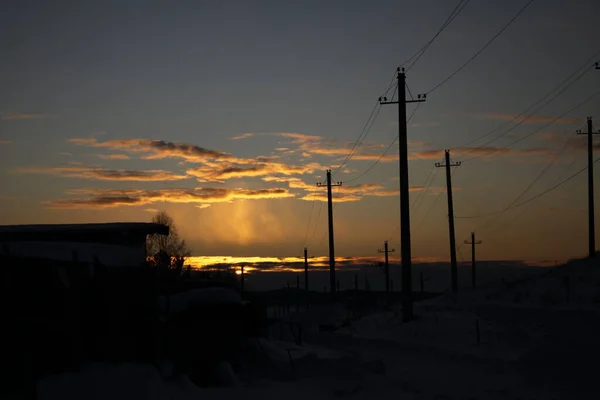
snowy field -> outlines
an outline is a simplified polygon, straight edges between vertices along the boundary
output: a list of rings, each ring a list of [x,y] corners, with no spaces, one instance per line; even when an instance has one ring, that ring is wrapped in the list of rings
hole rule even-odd
[[[108,366],[95,364],[80,372],[47,378],[38,383],[38,399],[264,399],[272,398],[299,399],[586,399],[600,398],[600,389],[596,387],[595,366],[600,358],[598,300],[600,276],[597,262],[574,261],[534,279],[526,277],[520,282],[490,284],[475,291],[467,290],[455,297],[448,294],[419,304],[414,308],[418,319],[406,324],[401,323],[401,310],[393,308],[356,319],[339,303],[289,315],[290,320],[304,327],[303,345],[293,344],[290,335],[282,335],[279,341],[276,326],[270,339],[249,339],[245,348],[255,356],[246,358],[241,369],[234,374],[226,365],[221,368],[220,375],[227,388],[199,388],[192,383],[192,378],[161,373],[151,366],[135,365]],[[336,326],[334,332],[319,332],[318,325]]]

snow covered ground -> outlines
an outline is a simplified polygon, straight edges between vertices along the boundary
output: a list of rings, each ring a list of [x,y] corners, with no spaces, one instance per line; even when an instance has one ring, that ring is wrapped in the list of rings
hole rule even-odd
[[[475,291],[463,290],[458,296],[446,295],[416,305],[415,310],[418,319],[406,324],[401,323],[401,310],[393,308],[356,319],[340,304],[314,308],[305,313],[291,314],[290,319],[306,327],[303,345],[293,344],[289,335],[287,340],[255,340],[254,347],[268,362],[248,363],[238,374],[235,384],[224,388],[198,388],[185,376],[165,378],[151,366],[91,366],[85,371],[48,378],[39,384],[38,399],[196,399],[262,399],[277,398],[310,400],[339,398],[354,399],[581,399],[600,398],[600,387],[596,387],[595,367],[600,354],[597,336],[600,329],[598,300],[600,272],[596,261],[578,260],[553,269],[536,278],[526,278],[520,282],[489,284]],[[321,325],[335,327],[335,331],[325,332],[314,327]]]

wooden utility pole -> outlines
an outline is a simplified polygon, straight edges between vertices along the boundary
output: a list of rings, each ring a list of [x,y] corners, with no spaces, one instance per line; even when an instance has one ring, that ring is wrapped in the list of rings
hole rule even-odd
[[[389,261],[388,254],[391,252],[395,252],[395,249],[388,250],[388,240],[384,241],[384,250],[378,249],[378,252],[386,254],[385,255],[385,289],[386,293],[390,293],[390,280]]]
[[[453,207],[452,190],[450,166],[461,166],[460,162],[451,165],[449,150],[445,150],[445,164],[439,163],[434,164],[437,167],[445,167],[446,171],[447,191],[448,212],[449,224],[450,247],[451,263],[451,270],[452,292],[457,293],[458,292],[456,248]]]
[[[583,132],[579,130],[575,133],[580,134],[585,134],[588,138],[587,150],[588,166],[588,252],[590,258],[595,257],[595,237],[594,188],[593,173],[594,169],[593,150],[593,134],[599,134],[600,132],[593,132],[593,128],[592,117],[587,117],[587,132]],[[596,64],[596,69],[600,69],[597,62]]]
[[[418,99],[407,100],[406,95],[406,77],[404,68],[397,68],[397,83],[398,101],[388,101],[387,98],[379,98],[380,105],[391,104],[398,104],[398,119],[399,131],[398,135],[399,147],[399,174],[400,196],[400,224],[401,246],[402,282],[402,297],[403,321],[407,322],[413,319],[412,277],[411,270],[410,204],[409,197],[408,149],[406,103],[421,102],[426,100],[426,95],[418,95]]]
[[[464,243],[467,244],[471,244],[472,246],[471,252],[472,258],[472,286],[474,290],[476,287],[476,265],[475,250],[475,246],[478,244],[482,244],[482,240],[475,241],[475,232],[471,232],[471,241],[465,240]]]
[[[327,170],[327,182],[326,180],[328,203],[328,214],[329,236],[329,247],[330,269],[330,288],[332,295],[335,295],[336,289],[335,264],[334,239],[333,222],[332,189],[331,191],[332,186],[340,186],[343,184],[339,182],[332,184],[331,179],[331,170]],[[321,183],[318,183],[317,186],[325,186]]]
[[[244,293],[244,266],[242,263],[241,268],[240,279],[241,291],[242,297]]]
[[[305,291],[307,291],[309,290],[308,281],[308,254],[306,246],[304,249],[304,265],[305,285]]]

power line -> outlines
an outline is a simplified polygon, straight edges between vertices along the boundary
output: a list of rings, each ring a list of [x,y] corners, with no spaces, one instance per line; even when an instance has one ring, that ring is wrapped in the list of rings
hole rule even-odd
[[[564,150],[570,142],[576,135],[574,135],[569,137],[567,141],[563,145],[560,150],[555,156],[553,160],[549,163],[533,182],[514,200],[507,206],[510,207],[516,203],[533,185],[549,168],[550,166],[554,164],[560,156]],[[477,227],[474,231],[486,228],[496,222],[500,218],[502,214],[497,214],[495,217],[488,220],[484,223]],[[555,180],[554,183],[559,182],[563,174],[570,169],[577,159],[575,157],[571,162]],[[529,203],[529,206],[523,209],[522,212],[524,212],[530,208],[536,201]],[[511,221],[519,215],[521,213],[517,213]]]
[[[600,54],[600,50],[598,52],[588,59],[572,73],[562,81],[543,96],[524,110],[515,116],[510,120],[486,133],[472,140],[465,142],[459,146],[452,148],[453,149],[457,149],[471,144],[492,134],[505,127],[516,120],[522,117],[527,113],[534,107],[544,100],[557,90],[584,68],[587,66],[591,66],[592,61]],[[463,156],[471,152],[468,151],[460,155]],[[488,142],[483,145],[485,145],[492,142]],[[536,112],[540,110],[539,108]],[[507,133],[506,131],[503,135]]]
[[[304,243],[304,247],[306,247],[309,230],[313,212],[316,200],[316,194],[317,193],[313,192],[313,197],[312,204],[310,209],[308,221],[306,230],[305,234]]]
[[[422,199],[425,197],[439,170],[434,165],[430,171],[427,177],[422,190],[418,194],[416,199],[411,208],[411,212],[416,212],[422,203]],[[431,177],[431,182],[430,180]]]
[[[412,59],[416,57],[416,58],[406,70],[408,72],[414,66],[427,50],[430,46],[435,40],[446,28],[460,13],[469,2],[471,0],[460,0],[454,8],[451,13],[443,24],[432,38],[418,51],[406,62],[401,65],[402,66],[407,63]]]
[[[399,135],[396,135],[395,139],[391,142],[385,150],[376,161],[360,174],[350,179],[345,180],[345,182],[351,182],[357,180],[365,175],[369,172],[382,160],[399,138]],[[419,107],[421,103],[417,103],[417,105],[407,120],[407,123],[409,123]]]
[[[522,141],[553,124],[554,123],[580,107],[592,99],[600,93],[600,89],[570,109],[564,112],[544,125],[523,136],[518,138],[504,147],[509,147]],[[491,149],[489,152],[463,160],[463,163],[485,157],[498,151],[498,149]]]
[[[411,208],[411,213],[416,211],[418,209],[418,205],[422,204],[422,199],[425,197],[437,175],[438,170],[434,165],[428,175],[425,181],[423,190],[420,191]],[[398,225],[389,237],[388,240],[389,242],[400,229]]]
[[[529,205],[521,210],[521,211],[516,213],[510,220],[505,223],[505,228],[508,222],[509,223],[515,220],[519,216],[526,212],[536,203],[538,199],[529,203]],[[558,177],[554,182],[559,182],[562,176],[567,171],[576,163],[577,157],[574,157],[572,161],[569,164]],[[490,225],[493,221],[497,221],[502,214],[500,214],[495,217],[489,220],[482,226],[478,229],[482,229]],[[503,228],[496,228],[491,234],[496,233]]]
[[[344,161],[340,164],[332,174],[332,176],[340,170],[349,160],[355,153],[362,142],[363,138],[363,135],[366,136],[365,132],[367,132],[367,127],[369,130],[372,125],[371,121],[374,120],[373,116],[378,114],[381,106],[377,101],[371,112],[367,121],[349,153],[346,157]]]
[[[318,226],[321,213],[322,212],[323,202],[319,202],[319,210],[318,212],[316,221],[314,230],[312,235],[311,238],[314,238],[316,234]]]
[[[440,192],[433,202],[430,207],[427,211],[423,218],[415,228],[414,231],[416,233],[423,224],[431,212],[435,205],[441,197],[444,192],[445,191],[440,191]]]
[[[349,153],[344,160],[332,173],[332,177],[348,162],[362,144],[364,140],[370,131],[378,115],[381,108],[381,103],[380,105],[379,99],[375,104],[362,130]],[[394,83],[395,77],[395,73],[388,87],[380,97],[385,96],[392,88],[397,86]],[[395,93],[397,88],[395,88],[392,98]]]
[[[521,206],[537,199],[561,186],[569,181],[586,170],[588,167],[586,166],[571,176],[546,190],[535,196],[510,207],[498,211],[480,215],[474,216],[456,217],[454,218],[467,219],[481,218],[484,217],[499,214]],[[600,161],[600,158],[597,158],[593,163]]]
[[[559,150],[552,159],[542,170],[527,187],[514,201],[509,204],[509,207],[513,205],[527,193],[533,186],[548,170],[558,159],[567,147],[570,142],[577,134],[572,134],[564,143]]]
[[[406,89],[408,92],[411,98],[411,100],[414,100],[414,98],[407,83],[405,81],[405,85]]]
[[[495,35],[478,51],[462,65],[456,70],[426,93],[429,94],[436,90],[451,79],[457,74],[461,71],[477,57],[481,53],[488,47],[518,18],[531,4],[534,0],[529,0],[513,17],[499,32]]]
[[[532,114],[522,119],[516,124],[507,130],[479,146],[480,147],[484,147],[512,131],[525,122],[530,119],[538,112],[571,87],[575,83],[591,70],[589,69],[582,73],[576,78],[542,105],[535,110]],[[512,143],[515,143],[534,134],[552,124],[563,116],[559,116],[540,128],[519,139]],[[492,154],[498,150],[492,149],[490,152],[464,160],[464,161],[468,161],[486,156]],[[463,156],[474,151],[475,150],[471,149],[464,153]],[[520,117],[516,116],[510,121],[508,123]],[[574,110],[573,108],[563,115],[565,115]]]
[[[423,218],[415,228],[414,230],[415,232],[419,230],[419,229],[424,223],[427,219],[429,215],[437,203],[438,201],[445,192],[445,190],[441,190],[440,192],[428,210]],[[454,176],[456,169],[451,170],[451,175]]]

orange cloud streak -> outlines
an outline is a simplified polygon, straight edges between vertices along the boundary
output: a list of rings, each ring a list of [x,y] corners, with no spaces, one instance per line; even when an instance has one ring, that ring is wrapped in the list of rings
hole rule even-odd
[[[121,181],[167,181],[180,180],[188,178],[186,175],[176,175],[171,172],[162,170],[117,170],[92,167],[85,167],[72,166],[68,167],[23,167],[12,170],[12,172],[21,173],[25,173],[48,174],[74,178]]]
[[[131,157],[125,154],[110,154],[106,155],[102,154],[99,154],[98,157],[102,159],[113,160],[127,160]]]
[[[208,149],[198,146],[185,143],[166,142],[161,140],[143,139],[125,139],[100,142],[93,138],[72,138],[67,141],[76,145],[92,147],[107,148],[122,151],[137,153],[145,153],[144,158],[149,159],[180,158],[190,162],[204,162],[208,160],[215,159],[226,160],[235,159],[232,155],[222,152]]]
[[[89,197],[57,200],[45,202],[50,208],[58,209],[109,208],[121,206],[136,206],[147,205],[160,202],[187,203],[196,203],[200,204],[229,202],[241,199],[277,199],[295,197],[286,189],[277,188],[271,189],[259,189],[255,190],[230,188],[198,188],[194,189],[175,189],[141,190],[134,189],[120,190],[80,189],[69,191],[68,194],[85,195]]]
[[[311,163],[304,165],[292,165],[275,162],[270,162],[266,163],[261,163],[248,167],[242,167],[236,166],[230,163],[207,163],[204,166],[188,170],[187,173],[192,176],[196,177],[199,182],[213,182],[222,183],[228,179],[248,177],[262,177],[276,174],[289,176],[292,175],[300,175],[314,172],[326,168],[316,163]]]

